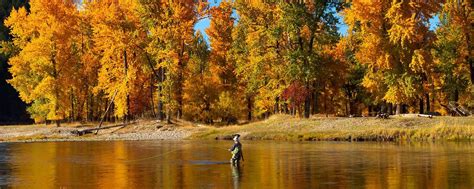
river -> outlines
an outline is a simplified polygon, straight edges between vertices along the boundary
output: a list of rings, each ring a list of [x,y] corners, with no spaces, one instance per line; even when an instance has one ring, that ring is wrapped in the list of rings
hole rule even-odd
[[[474,188],[474,144],[469,142],[453,143],[361,143],[339,142],[286,142],[264,141],[243,141],[244,162],[237,167],[228,164],[230,153],[225,150],[232,145],[232,141],[110,141],[108,142],[50,142],[28,143],[0,143],[0,188],[172,188],[349,188]]]

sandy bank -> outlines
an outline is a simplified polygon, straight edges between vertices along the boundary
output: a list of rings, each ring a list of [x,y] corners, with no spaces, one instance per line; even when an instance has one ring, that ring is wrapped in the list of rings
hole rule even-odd
[[[78,123],[63,124],[60,128],[53,125],[34,125],[12,126],[0,126],[0,142],[23,142],[46,141],[97,141],[120,140],[179,140],[189,137],[195,129],[193,126],[175,125],[167,125],[155,120],[139,120],[124,126],[119,124],[106,124],[103,126],[116,126],[106,129],[100,130],[98,134],[86,134],[81,136],[75,135],[73,131],[81,131],[87,129],[96,128],[96,124],[88,124],[86,125]]]

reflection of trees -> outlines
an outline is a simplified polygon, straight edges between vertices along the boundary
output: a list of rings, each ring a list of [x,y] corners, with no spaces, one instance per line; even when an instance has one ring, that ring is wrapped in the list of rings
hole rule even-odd
[[[197,144],[189,142],[163,143],[152,145],[137,145],[144,142],[116,142],[78,143],[70,142],[56,143],[10,144],[9,166],[14,183],[12,188],[20,188],[34,185],[46,188],[71,187],[124,188],[228,188],[232,186],[238,188],[359,188],[445,188],[453,187],[468,188],[474,184],[474,164],[473,160],[474,150],[471,143],[455,143],[439,144],[419,143],[406,145],[383,143],[271,143],[266,142],[245,144],[246,160],[240,168],[236,167],[229,170],[229,165],[195,165],[186,162],[190,160],[204,160],[225,161],[229,160],[229,152],[216,150],[219,143]],[[157,158],[134,162],[124,161],[149,157],[167,153],[169,154]],[[241,173],[245,167],[245,174]]]
[[[12,176],[14,181],[19,182],[13,185],[19,185],[19,188],[31,186],[40,186],[46,188],[54,188],[54,182],[52,182],[56,179],[57,165],[56,154],[57,146],[56,148],[57,143],[33,143],[29,144],[20,144],[12,145],[12,156],[11,164],[13,164],[14,168],[12,171]]]
[[[471,145],[448,144],[423,144],[401,145],[386,143],[331,143],[287,144],[263,143],[257,152],[247,150],[246,156],[254,162],[248,162],[246,175],[242,184],[252,183],[262,187],[277,188],[313,188],[317,187],[342,188],[364,187],[369,188],[445,188],[449,186],[471,186],[473,181],[474,167],[471,158],[473,151]],[[461,155],[466,152],[468,156]],[[460,153],[453,153],[453,150]]]
[[[5,144],[0,144],[0,188],[5,187],[6,187],[6,184],[12,182],[12,168],[11,164],[8,163],[9,157],[11,157],[13,155],[9,152],[11,152],[11,145]]]

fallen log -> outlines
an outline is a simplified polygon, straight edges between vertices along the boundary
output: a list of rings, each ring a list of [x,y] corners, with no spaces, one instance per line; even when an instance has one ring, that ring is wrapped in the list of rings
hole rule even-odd
[[[116,124],[118,125],[114,125],[102,127],[91,128],[79,130],[75,130],[71,131],[71,134],[78,135],[76,136],[81,136],[87,134],[91,134],[95,131],[99,131],[100,130],[113,128],[118,127],[123,127],[127,125],[128,124]]]
[[[433,118],[434,116],[433,115],[423,114],[418,114],[418,117]]]

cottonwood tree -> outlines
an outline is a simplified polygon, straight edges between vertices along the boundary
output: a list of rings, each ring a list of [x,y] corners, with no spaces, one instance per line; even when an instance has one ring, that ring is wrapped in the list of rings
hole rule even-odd
[[[138,1],[126,1],[105,0],[101,1],[92,1],[86,4],[85,8],[87,12],[91,17],[93,32],[93,38],[95,45],[95,49],[100,52],[100,65],[98,77],[98,84],[96,88],[96,92],[103,91],[109,100],[113,101],[115,109],[114,113],[117,117],[122,118],[127,121],[132,114],[131,109],[131,97],[136,101],[144,96],[139,89],[143,87],[144,80],[151,75],[143,73],[144,62],[143,51],[139,48],[146,35],[146,33],[141,24],[137,11],[140,5]]]
[[[171,122],[172,110],[178,119],[183,115],[184,80],[185,82],[184,74],[186,66],[190,58],[188,49],[192,43],[194,34],[194,26],[198,20],[204,16],[207,10],[208,6],[206,1],[184,0],[186,1],[159,1],[141,0],[141,5],[146,10],[145,19],[148,34],[151,41],[146,49],[152,56],[156,63],[156,67],[165,70],[166,80],[159,84],[163,89],[162,101],[166,103],[166,114],[168,122]]]
[[[69,100],[68,89],[71,84],[69,79],[75,75],[74,70],[69,68],[76,63],[74,58],[72,38],[78,34],[78,11],[73,1],[55,0],[51,1],[47,0],[32,0],[30,3],[30,13],[23,7],[13,11],[5,23],[11,29],[11,33],[13,37],[13,44],[20,50],[17,54],[10,58],[9,63],[11,66],[10,71],[13,77],[9,82],[20,94],[20,98],[24,101],[31,104],[28,110],[32,118],[36,121],[54,120],[59,125],[61,120],[67,116]]]
[[[344,11],[344,19],[351,29],[350,35],[357,32],[360,42],[359,49],[356,53],[356,57],[357,61],[367,65],[368,69],[364,78],[363,84],[371,93],[376,94],[376,101],[388,101],[386,102],[397,104],[397,113],[400,113],[401,108],[401,104],[411,103],[419,98],[421,104],[424,94],[429,93],[433,82],[432,79],[433,60],[430,52],[430,47],[434,40],[433,32],[429,30],[429,21],[439,9],[440,5],[439,1],[365,1],[353,0],[349,8]]]

